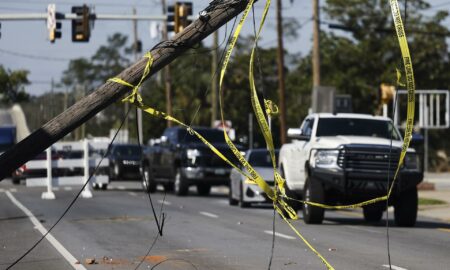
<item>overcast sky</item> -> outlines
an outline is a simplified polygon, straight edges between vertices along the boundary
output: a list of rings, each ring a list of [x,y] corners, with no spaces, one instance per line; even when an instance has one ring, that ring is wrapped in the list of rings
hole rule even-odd
[[[48,31],[46,27],[46,20],[40,21],[1,21],[0,58],[0,64],[9,69],[26,69],[30,71],[29,79],[32,83],[27,87],[27,91],[34,96],[49,91],[51,79],[58,83],[62,73],[67,67],[70,59],[92,56],[98,47],[106,43],[107,37],[118,31],[129,36],[132,40],[132,21],[96,21],[94,29],[92,29],[90,43],[71,43],[71,22],[67,20],[63,21],[62,32],[62,39],[57,39],[55,43],[51,44],[48,39]],[[307,54],[311,47],[312,25],[311,21],[312,11],[312,0],[284,0],[283,17],[288,18],[296,18],[301,25],[298,39],[294,41],[285,39],[285,47],[289,52]],[[132,14],[132,8],[136,6],[138,15],[162,15],[160,0],[133,0],[129,1],[115,0],[91,0],[83,2],[90,6],[95,6],[95,14]],[[41,0],[0,0],[0,13],[45,13],[49,1]],[[275,1],[273,1],[272,8],[264,30],[261,45],[267,47],[276,46],[275,20]],[[138,36],[142,41],[144,50],[149,49],[161,40],[150,38],[150,21],[138,21]],[[68,0],[59,0],[50,3],[55,3],[57,12],[70,13],[71,7],[75,5],[82,5],[82,1]],[[208,5],[209,0],[193,0],[194,16]],[[430,3],[440,9],[449,9],[450,1],[442,0],[429,0]],[[265,1],[261,0],[256,3],[256,19],[260,19]],[[249,19],[243,31],[244,35],[253,33],[253,24]],[[220,35],[222,41],[225,28],[221,28]],[[167,0],[168,4],[172,4],[176,1]],[[211,44],[208,39],[205,44]]]

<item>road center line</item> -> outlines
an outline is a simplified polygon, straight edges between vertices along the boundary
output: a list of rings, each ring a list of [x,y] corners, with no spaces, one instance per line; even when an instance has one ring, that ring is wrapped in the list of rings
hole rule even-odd
[[[169,206],[172,204],[171,202],[163,200],[158,200],[159,203],[162,204]]]
[[[286,239],[293,240],[297,238],[291,236],[276,232],[275,231],[275,236],[276,236]],[[273,231],[267,230],[265,230],[264,233],[271,235],[273,235]]]
[[[81,264],[76,264],[78,261],[60,242],[56,240],[50,232],[46,237],[46,238],[53,246],[69,263],[74,269],[79,270],[88,270]],[[32,213],[32,212],[23,205],[13,196],[11,192],[7,191],[6,190],[6,194],[15,205],[25,213],[38,231],[43,235],[47,234],[47,230]]]
[[[220,216],[207,212],[199,212],[200,214],[208,217],[214,218],[218,218]]]
[[[398,267],[400,266],[391,265],[391,268],[394,270],[408,270],[406,268]],[[389,265],[382,265],[383,267],[388,268],[389,268]]]

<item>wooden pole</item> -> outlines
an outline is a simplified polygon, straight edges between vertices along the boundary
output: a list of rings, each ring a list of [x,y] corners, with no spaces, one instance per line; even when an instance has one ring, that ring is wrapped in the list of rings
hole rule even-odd
[[[280,143],[284,145],[287,141],[286,126],[286,116],[285,93],[285,85],[284,62],[284,53],[283,36],[282,13],[282,4],[281,0],[277,0],[277,38],[278,42],[277,53],[278,75],[279,100],[280,118]]]
[[[0,180],[10,176],[14,170],[47,148],[73,130],[84,123],[111,104],[120,99],[126,94],[130,93],[131,89],[120,84],[108,81],[93,92],[57,116],[0,156]],[[152,75],[171,62],[184,52],[198,43],[244,10],[249,0],[225,0],[221,1],[215,0],[202,12],[200,17],[181,32],[176,35],[170,40],[161,43],[154,47],[151,51],[154,60],[152,68],[148,77]],[[147,62],[147,58],[142,58],[116,76],[134,85],[138,83],[142,76],[145,66]]]

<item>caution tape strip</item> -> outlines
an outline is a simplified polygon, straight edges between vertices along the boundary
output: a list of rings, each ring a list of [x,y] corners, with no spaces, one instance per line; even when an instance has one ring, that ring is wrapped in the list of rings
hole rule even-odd
[[[391,193],[411,140],[414,118],[415,85],[412,66],[411,59],[397,0],[391,0],[390,3],[396,31],[404,63],[408,93],[407,122],[402,150],[393,181],[387,195],[362,202],[358,204],[334,206],[313,202],[293,199],[286,196],[284,187],[285,179],[277,172],[272,135],[261,105],[258,99],[254,79],[254,58],[256,46],[269,9],[271,1],[267,0],[263,13],[262,19],[256,36],[250,59],[250,63],[249,76],[252,106],[269,151],[274,169],[275,186],[273,190],[268,184],[253,168],[244,157],[231,140],[224,129],[224,137],[226,142],[234,154],[245,169],[245,171],[241,169],[230,161],[219,151],[202,136],[189,126],[175,118],[163,112],[157,110],[144,104],[141,96],[138,91],[142,83],[148,75],[154,59],[149,51],[144,57],[149,59],[144,70],[143,76],[137,85],[135,86],[119,78],[114,78],[107,80],[133,88],[132,93],[121,101],[125,102],[129,102],[135,105],[142,110],[150,115],[174,122],[186,128],[191,135],[195,135],[217,155],[230,165],[259,186],[273,202],[274,207],[277,211],[291,228],[310,249],[319,257],[329,270],[334,269],[326,260],[300,233],[285,216],[286,212],[291,219],[298,219],[297,214],[283,199],[292,200],[313,206],[329,209],[333,209],[356,208],[386,200],[390,197]],[[250,0],[246,7],[231,40],[221,69],[219,83],[219,101],[222,123],[224,123],[224,116],[222,94],[222,87],[223,81],[230,58],[245,21],[254,3],[254,0]],[[264,100],[264,107],[269,117],[278,113],[278,108],[269,100]]]

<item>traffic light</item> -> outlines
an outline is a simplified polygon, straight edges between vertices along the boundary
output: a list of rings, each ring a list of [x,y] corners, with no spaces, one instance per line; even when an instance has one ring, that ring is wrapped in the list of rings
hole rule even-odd
[[[167,33],[172,32],[174,32],[175,29],[174,24],[174,16],[175,6],[173,5],[169,5],[167,8]]]
[[[179,33],[180,32],[190,24],[193,22],[187,18],[192,15],[192,2],[176,2],[175,5],[175,9],[174,24],[175,30],[174,28],[175,33]]]
[[[55,4],[49,4],[47,8],[47,26],[49,33],[49,39],[51,43],[54,43],[57,38],[62,38],[61,27],[62,26],[61,22],[57,20],[60,19],[61,15],[56,13],[56,8]]]
[[[179,33],[190,24],[193,22],[187,18],[192,15],[193,6],[191,2],[176,2],[175,5],[168,6],[167,15],[167,32],[172,32]]]
[[[394,97],[396,93],[395,87],[391,85],[385,83],[381,83],[380,87],[379,88],[379,97],[381,104],[388,104]]]
[[[90,38],[90,12],[89,8],[85,5],[81,6],[73,6],[72,9],[72,13],[76,14],[77,18],[72,20],[72,41],[75,42],[88,42]]]

